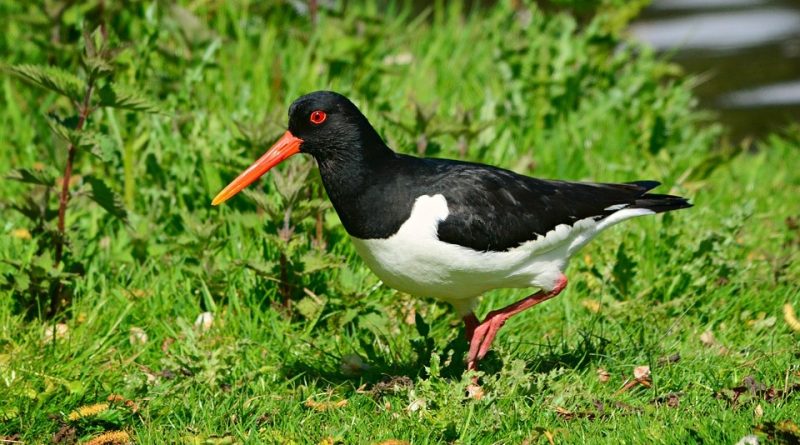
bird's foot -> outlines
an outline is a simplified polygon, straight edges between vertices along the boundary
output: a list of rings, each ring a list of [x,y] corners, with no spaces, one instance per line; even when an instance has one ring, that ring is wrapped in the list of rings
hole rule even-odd
[[[476,370],[479,362],[486,356],[498,332],[509,318],[529,308],[558,295],[567,286],[567,278],[563,274],[553,289],[549,291],[540,291],[504,308],[489,312],[483,322],[479,323],[477,318],[472,312],[464,317],[465,328],[469,344],[469,350],[466,362],[468,370]]]
[[[484,358],[488,352],[496,336],[500,329],[511,315],[501,313],[494,311],[489,314],[484,322],[483,322],[474,329],[473,334],[469,341],[469,350],[467,358],[467,366],[468,370],[477,370],[478,362]]]

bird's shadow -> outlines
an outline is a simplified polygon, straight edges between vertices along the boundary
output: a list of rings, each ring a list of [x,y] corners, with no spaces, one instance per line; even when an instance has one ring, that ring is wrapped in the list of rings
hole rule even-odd
[[[366,358],[349,354],[339,355],[327,352],[296,356],[282,366],[283,373],[289,378],[301,377],[305,382],[334,386],[350,386],[361,389],[382,386],[392,382],[402,382],[406,384],[428,378],[433,355],[437,355],[440,363],[438,375],[442,379],[454,381],[460,380],[466,371],[464,359],[468,346],[462,329],[455,338],[451,339],[443,348],[437,348],[433,339],[428,336],[410,340],[414,353],[401,356],[391,356],[375,351],[367,340],[360,339]],[[485,375],[497,375],[514,360],[523,360],[525,372],[532,374],[546,374],[556,369],[582,370],[604,355],[610,340],[585,331],[578,342],[569,343],[565,340],[555,343],[535,343],[500,354],[492,350],[481,362],[480,369]]]
[[[515,354],[509,354],[522,360],[526,363],[525,370],[531,373],[548,373],[557,369],[564,369],[578,371],[585,369],[597,360],[604,356],[611,341],[601,336],[588,332],[581,332],[579,340],[575,343],[570,344],[567,340],[563,339],[557,343],[539,343],[533,344],[531,349]]]

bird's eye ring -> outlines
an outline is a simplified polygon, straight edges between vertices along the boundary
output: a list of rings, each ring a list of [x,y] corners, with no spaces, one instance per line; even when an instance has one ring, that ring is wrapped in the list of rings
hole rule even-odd
[[[317,111],[313,111],[310,116],[310,121],[314,124],[318,125],[322,123],[326,120],[327,116],[327,115],[324,111],[318,110]]]

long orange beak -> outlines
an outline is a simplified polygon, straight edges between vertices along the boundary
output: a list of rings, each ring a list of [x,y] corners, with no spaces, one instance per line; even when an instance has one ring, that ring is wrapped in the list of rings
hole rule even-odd
[[[296,137],[290,132],[286,131],[280,139],[260,158],[250,166],[220,192],[216,195],[211,204],[215,206],[224,202],[232,197],[274,167],[289,157],[299,152],[300,145],[304,141]]]

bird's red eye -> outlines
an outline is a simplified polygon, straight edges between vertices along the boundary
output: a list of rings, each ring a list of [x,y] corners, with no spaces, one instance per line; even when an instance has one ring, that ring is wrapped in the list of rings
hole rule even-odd
[[[324,111],[316,110],[318,111],[313,111],[310,116],[310,121],[315,124],[317,124],[317,125],[322,123],[326,120],[327,116],[325,112]]]

